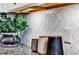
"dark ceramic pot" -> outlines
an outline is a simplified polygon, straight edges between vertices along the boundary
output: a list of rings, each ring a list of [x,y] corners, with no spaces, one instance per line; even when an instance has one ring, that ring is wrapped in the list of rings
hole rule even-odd
[[[55,37],[49,37],[48,40],[48,46],[47,51],[47,55],[63,55],[64,54],[63,51],[62,38],[61,36],[57,36]]]

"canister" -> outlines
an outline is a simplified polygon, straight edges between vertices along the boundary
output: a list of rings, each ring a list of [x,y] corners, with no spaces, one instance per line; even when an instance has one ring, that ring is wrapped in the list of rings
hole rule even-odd
[[[45,55],[47,52],[47,48],[48,36],[39,36],[38,45],[38,53],[41,55]]]
[[[52,36],[48,37],[48,42],[47,51],[47,55],[63,55],[63,53],[64,55],[63,50],[62,37],[60,36]]]
[[[33,38],[32,41],[31,45],[31,49],[33,52],[37,52],[38,46],[38,38]]]

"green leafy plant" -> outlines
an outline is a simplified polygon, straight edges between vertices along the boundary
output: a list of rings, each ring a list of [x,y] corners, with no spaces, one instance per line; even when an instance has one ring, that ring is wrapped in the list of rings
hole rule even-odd
[[[6,15],[2,15],[1,19],[0,17],[0,32],[12,32],[10,33],[14,32],[17,33],[23,30],[27,27],[28,27],[27,23],[21,14],[16,14],[16,15],[13,20],[11,18],[4,16]]]

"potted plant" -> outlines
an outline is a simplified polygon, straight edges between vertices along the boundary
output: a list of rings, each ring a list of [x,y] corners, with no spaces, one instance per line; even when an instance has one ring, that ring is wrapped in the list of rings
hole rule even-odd
[[[5,13],[2,13],[0,19],[0,33],[5,36],[12,36],[12,37],[16,36],[22,31],[26,28],[28,27],[27,23],[24,18],[23,18],[21,14],[16,14],[14,18],[14,19],[9,18],[11,17],[7,17]],[[2,38],[1,43],[2,41],[3,40],[4,41]]]

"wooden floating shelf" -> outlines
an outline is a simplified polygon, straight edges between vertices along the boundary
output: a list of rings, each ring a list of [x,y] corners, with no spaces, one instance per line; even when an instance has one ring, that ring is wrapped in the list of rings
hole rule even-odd
[[[75,4],[79,4],[77,3],[46,3],[41,5],[28,7],[23,7],[15,9],[15,12],[18,13],[28,13],[38,11],[50,9],[56,8],[63,7]]]

